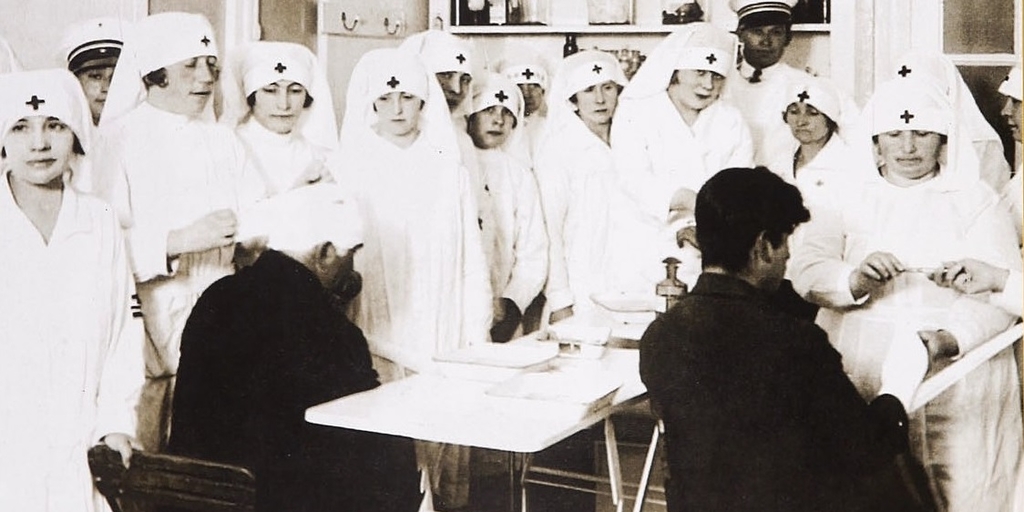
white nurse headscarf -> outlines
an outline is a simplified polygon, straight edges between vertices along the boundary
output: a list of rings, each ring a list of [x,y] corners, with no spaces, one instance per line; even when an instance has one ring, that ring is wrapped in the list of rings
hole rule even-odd
[[[0,36],[0,74],[18,71],[22,70],[21,66],[8,42]]]
[[[588,88],[610,81],[624,87],[629,83],[617,59],[607,52],[596,50],[585,50],[569,56],[560,62],[555,72],[551,87],[546,99],[548,104],[548,119],[545,129],[550,136],[544,136],[544,143],[555,142],[555,136],[570,126],[584,126],[576,113],[575,105],[569,100],[573,95]]]
[[[477,63],[470,43],[444,31],[438,30],[428,30],[408,36],[400,46],[401,49],[419,56],[428,71],[433,75],[444,72],[461,72],[474,76],[480,73],[475,67]],[[468,94],[467,99],[458,107],[451,112],[463,113],[468,107]]]
[[[736,37],[722,29],[705,22],[696,22],[685,25],[668,36],[656,47],[642,65],[622,94],[623,99],[645,98],[666,91],[674,71],[686,69],[711,71],[726,77],[736,61]]]
[[[91,153],[93,138],[93,128],[88,103],[77,79],[67,70],[60,68],[19,72],[0,75],[0,145],[12,126],[20,119],[33,116],[44,116],[58,118],[73,131],[86,155]],[[88,172],[83,157],[72,158],[72,168],[75,173]]]
[[[1022,70],[1020,66],[1015,66],[1010,72],[998,88],[998,92],[1006,96],[1008,96],[1020,101],[1022,100],[1022,74]]]
[[[944,160],[940,158],[941,169],[934,185],[943,190],[956,190],[970,187],[980,181],[979,163],[969,136],[965,136],[961,127],[955,118],[954,109],[946,94],[930,80],[900,78],[879,84],[865,107],[854,143],[862,164],[870,157],[872,164],[859,166],[866,168],[865,177],[874,180],[878,178],[877,165],[874,164],[872,136],[894,131],[925,131],[939,133],[947,137]]]
[[[441,154],[459,160],[460,155],[448,107],[438,81],[426,68],[418,56],[402,49],[384,48],[367,51],[358,61],[352,71],[346,98],[346,107],[341,126],[340,146],[342,150],[357,151],[367,137],[376,137],[372,127],[377,121],[377,115],[373,108],[373,103],[378,97],[393,92],[406,92],[425,100],[419,123],[420,137]]]
[[[500,106],[509,110],[513,115],[516,121],[516,125],[512,130],[510,135],[502,147],[507,148],[519,147],[520,141],[523,133],[521,129],[524,121],[524,102],[522,94],[518,86],[506,77],[496,73],[486,73],[473,83],[470,116],[493,106]]]
[[[141,78],[153,71],[178,62],[202,56],[219,57],[214,31],[208,21],[203,15],[178,12],[168,12],[149,16],[139,21],[127,32],[124,45],[113,76],[101,119],[101,126],[108,124],[132,110],[146,99],[146,91]],[[209,101],[204,117],[213,120],[213,102]]]
[[[890,68],[891,75],[884,78],[905,80],[916,79],[930,81],[947,96],[954,110],[955,121],[961,128],[963,135],[975,142],[986,141],[996,141],[1002,143],[1000,137],[984,117],[976,103],[975,99],[953,62],[943,54],[921,49],[913,49],[902,56]]]
[[[247,97],[260,88],[280,80],[295,82],[303,86],[314,102],[303,112],[293,132],[314,146],[326,150],[337,149],[337,125],[334,115],[333,103],[325,74],[315,56],[305,46],[286,42],[255,42],[241,47],[229,54],[222,68],[221,87],[223,94],[223,112],[220,118],[221,122],[233,127],[249,119],[251,109],[247,102]]]

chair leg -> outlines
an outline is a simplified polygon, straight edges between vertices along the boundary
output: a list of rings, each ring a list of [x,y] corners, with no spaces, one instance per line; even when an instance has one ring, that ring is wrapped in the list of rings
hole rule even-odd
[[[644,464],[633,509],[633,512],[642,512],[645,502],[648,489],[659,442],[662,431],[662,422],[659,420],[654,428]]]
[[[622,512],[623,508],[623,487],[617,440],[613,421],[610,415],[605,421],[605,434],[606,452],[609,471],[609,477],[613,503],[616,507],[616,512]]]

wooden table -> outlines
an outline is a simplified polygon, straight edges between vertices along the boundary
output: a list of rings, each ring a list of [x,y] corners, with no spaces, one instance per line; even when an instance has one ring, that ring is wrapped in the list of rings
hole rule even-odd
[[[421,374],[385,384],[373,390],[344,397],[309,408],[304,417],[311,423],[405,437],[421,440],[500,450],[520,454],[531,454],[545,449],[599,422],[605,421],[606,454],[608,458],[612,498],[618,509],[622,509],[622,482],[615,433],[611,415],[644,400],[646,393],[638,369],[638,351],[634,349],[609,348],[601,359],[592,360],[556,358],[549,363],[559,370],[597,372],[621,378],[622,385],[611,397],[610,403],[600,408],[557,402],[493,396],[485,392],[496,383],[485,376],[496,375],[506,379],[508,370],[471,372],[453,363],[441,365],[439,374]],[[531,468],[526,455],[514,479],[518,486],[522,510],[526,510],[525,478],[531,471],[552,474],[550,468]],[[592,481],[593,477],[555,470],[558,476]],[[526,337],[514,343],[543,343]]]

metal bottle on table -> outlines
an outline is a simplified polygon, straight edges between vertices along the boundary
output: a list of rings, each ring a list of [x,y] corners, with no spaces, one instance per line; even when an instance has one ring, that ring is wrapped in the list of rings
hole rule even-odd
[[[655,294],[664,298],[666,307],[665,312],[669,310],[685,296],[687,292],[687,285],[677,278],[677,274],[680,261],[673,257],[668,257],[662,261],[666,268],[666,277],[656,284]]]

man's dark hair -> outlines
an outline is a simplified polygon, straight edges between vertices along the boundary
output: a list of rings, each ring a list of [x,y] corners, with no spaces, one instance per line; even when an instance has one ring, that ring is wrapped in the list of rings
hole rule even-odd
[[[695,210],[697,238],[701,250],[703,266],[719,266],[729,271],[738,272],[745,268],[749,262],[750,251],[760,233],[765,231],[768,241],[777,248],[796,226],[810,219],[810,212],[804,207],[801,195],[798,189],[764,167],[755,168],[730,168],[721,171],[707,181],[697,194]]]
[[[246,100],[247,104],[251,108],[253,108],[255,104],[255,91],[247,96]],[[303,108],[309,108],[313,103],[313,98],[307,91],[307,94],[303,104]]]

